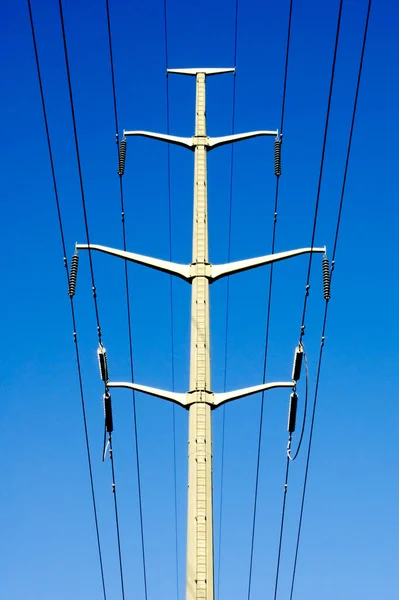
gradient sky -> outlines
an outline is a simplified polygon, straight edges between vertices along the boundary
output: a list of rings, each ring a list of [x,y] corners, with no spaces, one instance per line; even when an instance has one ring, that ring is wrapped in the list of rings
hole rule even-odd
[[[397,600],[399,482],[396,434],[399,416],[398,371],[399,327],[397,313],[399,288],[397,271],[399,92],[397,77],[399,10],[393,0],[376,0],[373,4],[332,292],[294,597],[299,600]],[[2,300],[2,457],[0,464],[1,597],[5,600],[102,599],[102,595],[69,305],[26,1],[16,0],[0,7],[1,95]],[[338,5],[338,1],[295,0],[294,4],[276,251],[310,245]],[[65,0],[64,8],[91,242],[122,248],[122,239],[105,2]],[[148,599],[184,598],[187,461],[187,412],[176,407],[178,550],[178,590],[176,583],[172,406],[164,401],[137,394],[137,406],[148,588]],[[215,525],[216,582],[220,600],[247,598],[260,397],[255,396],[226,405],[222,534],[219,530],[222,410],[214,412],[214,491]],[[166,103],[163,3],[159,0],[136,2],[110,0],[120,126],[127,129],[166,130]],[[288,2],[239,1],[236,91],[236,131],[278,128],[280,119]],[[68,252],[85,239],[57,1],[32,0]],[[102,387],[96,363],[97,340],[87,258],[82,252],[75,302],[108,599],[121,599],[109,461],[101,463],[103,428]],[[287,437],[286,424],[289,391],[279,390],[266,394],[251,600],[273,598]],[[345,0],[316,242],[332,248],[367,1]],[[129,250],[168,259],[169,250],[166,146],[150,140],[129,139],[125,179],[127,241]],[[270,252],[274,197],[273,141],[262,137],[235,146],[231,243],[231,260]],[[130,275],[135,376],[139,383],[168,388],[172,385],[169,277],[131,264]],[[197,3],[168,0],[169,67],[234,66],[234,1]],[[226,388],[252,386],[262,381],[268,274],[264,268],[231,278]],[[113,391],[115,460],[126,593],[126,599],[144,598],[131,397],[126,390]],[[299,333],[308,258],[301,257],[275,266],[267,380],[289,379]],[[129,366],[123,262],[93,253],[100,316],[112,380],[129,380]],[[185,149],[171,147],[172,255],[177,262],[191,261],[193,158]],[[209,155],[209,225],[211,261],[227,261],[231,148],[225,147]],[[308,437],[307,427],[304,448],[291,469],[278,599],[288,600]],[[184,392],[188,386],[190,288],[183,281],[173,282],[175,388]],[[231,133],[233,77],[227,75],[210,79],[207,88],[208,131],[211,136]],[[314,258],[305,339],[313,393],[324,304],[319,257]],[[211,290],[213,389],[223,390],[227,282],[220,281]],[[171,133],[189,136],[194,132],[194,80],[175,76],[169,79]],[[298,388],[303,409],[304,382]]]

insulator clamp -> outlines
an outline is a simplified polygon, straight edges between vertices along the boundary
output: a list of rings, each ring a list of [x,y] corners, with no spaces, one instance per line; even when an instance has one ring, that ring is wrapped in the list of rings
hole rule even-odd
[[[323,285],[324,300],[329,300],[330,298],[330,271],[329,262],[327,256],[325,255],[322,260],[322,267]]]
[[[79,258],[77,253],[75,253],[72,258],[71,263],[71,267],[69,277],[69,285],[68,294],[71,298],[75,295],[78,266]]]
[[[301,342],[295,349],[294,359],[292,373],[292,380],[296,382],[300,379],[300,377],[302,365],[304,353],[304,348]]]
[[[123,138],[119,145],[119,161],[118,172],[119,176],[123,176],[125,169],[126,153],[127,143],[125,138]]]
[[[290,434],[291,434],[295,431],[297,411],[298,397],[298,396],[294,391],[290,396],[289,410],[288,415],[288,424],[287,429]]]
[[[99,363],[100,375],[101,379],[105,382],[107,382],[109,378],[108,371],[108,367],[107,360],[106,351],[103,345],[101,344],[100,344],[97,350],[98,361]]]
[[[104,410],[105,424],[106,430],[109,434],[113,432],[113,422],[112,407],[111,396],[109,392],[108,391],[104,394],[103,398]]]
[[[274,143],[274,170],[276,177],[280,177],[281,173],[281,151],[282,137],[280,136],[281,137],[276,137]]]

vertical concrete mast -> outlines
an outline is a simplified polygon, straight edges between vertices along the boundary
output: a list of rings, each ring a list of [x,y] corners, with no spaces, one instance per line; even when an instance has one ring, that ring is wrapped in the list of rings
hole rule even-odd
[[[191,328],[190,388],[194,396],[189,412],[188,474],[187,566],[186,600],[213,599],[213,549],[212,500],[212,459],[211,406],[206,402],[207,392],[211,390],[209,283],[206,274],[206,267],[209,263],[208,256],[208,235],[206,122],[205,73],[196,73],[196,106],[194,188],[193,241],[192,263],[195,275],[192,281]]]

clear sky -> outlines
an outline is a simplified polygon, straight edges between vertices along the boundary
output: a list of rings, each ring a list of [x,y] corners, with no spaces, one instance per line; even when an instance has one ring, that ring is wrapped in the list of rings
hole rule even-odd
[[[399,9],[393,0],[375,0],[373,4],[329,315],[294,596],[294,600],[397,600],[399,457],[396,435],[399,415],[397,375],[399,339],[397,271],[399,90],[397,81]],[[0,464],[1,597],[5,600],[102,599],[102,594],[68,297],[26,1],[2,3],[0,23],[1,93],[2,302],[2,450]],[[294,0],[276,251],[309,246],[316,193],[336,22],[338,1]],[[64,9],[91,242],[122,248],[122,239],[105,2],[65,0]],[[148,599],[184,598],[187,461],[187,412],[176,407],[176,446],[179,583],[176,587],[172,406],[165,401],[137,394],[137,405],[148,593]],[[214,412],[214,492],[215,520],[216,579],[220,600],[247,598],[260,399],[259,395],[226,405],[222,534],[219,530],[222,410]],[[166,131],[166,111],[163,1],[110,0],[120,128]],[[251,1],[239,2],[236,91],[236,131],[278,128],[280,119],[288,2]],[[32,0],[68,252],[85,239],[57,1]],[[121,599],[109,461],[101,463],[103,428],[102,387],[96,363],[97,340],[87,258],[82,252],[75,304],[108,599]],[[345,0],[316,242],[332,249],[367,1]],[[288,390],[266,394],[251,600],[273,598],[285,460]],[[127,240],[129,250],[168,259],[169,250],[166,146],[150,140],[129,139],[125,183]],[[231,255],[233,260],[270,252],[275,183],[272,139],[260,138],[236,146],[233,177]],[[172,385],[169,277],[131,264],[130,273],[135,377],[139,383],[168,388]],[[196,3],[167,0],[169,67],[234,66],[234,0]],[[269,271],[264,268],[231,278],[227,367],[227,389],[261,383]],[[114,392],[114,447],[126,597],[144,599],[131,396],[123,390]],[[294,348],[298,341],[308,258],[300,257],[275,267],[267,380],[289,379]],[[93,255],[101,323],[112,380],[129,380],[126,304],[122,261],[102,255]],[[179,263],[191,261],[193,160],[190,153],[171,147],[172,257]],[[225,147],[209,155],[209,225],[211,261],[227,260],[231,148]],[[288,600],[308,437],[307,426],[304,447],[291,469],[278,599]],[[188,389],[190,286],[176,280],[173,287],[175,387],[179,392]],[[211,288],[213,389],[223,391],[227,283],[221,280]],[[314,258],[305,337],[313,393],[324,305],[319,257]],[[208,130],[211,136],[231,133],[233,77],[227,75],[209,80],[207,102]],[[191,136],[194,130],[194,80],[170,77],[170,133]],[[303,409],[304,381],[297,387]]]

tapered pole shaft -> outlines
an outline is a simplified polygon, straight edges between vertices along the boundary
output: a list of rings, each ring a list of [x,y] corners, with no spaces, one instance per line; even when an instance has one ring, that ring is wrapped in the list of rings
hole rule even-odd
[[[194,191],[193,256],[192,261],[196,268],[197,275],[192,280],[190,378],[190,387],[196,399],[189,409],[188,476],[188,510],[186,600],[214,599],[213,582],[213,532],[212,509],[212,457],[211,412],[210,406],[205,401],[205,391],[211,390],[210,363],[210,341],[209,282],[205,276],[205,266],[208,262],[208,247],[206,141],[205,73],[197,73],[196,78],[196,132]]]

